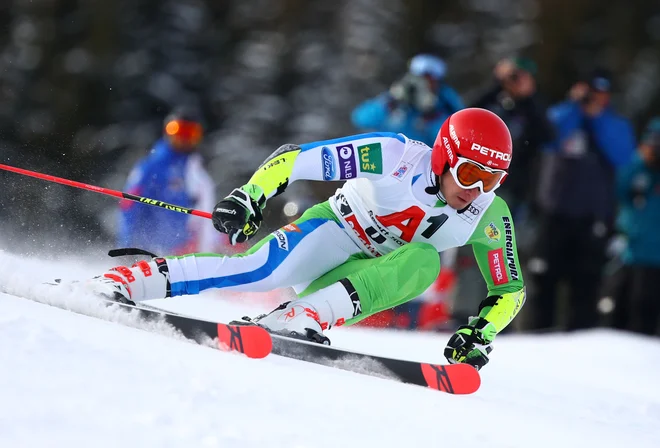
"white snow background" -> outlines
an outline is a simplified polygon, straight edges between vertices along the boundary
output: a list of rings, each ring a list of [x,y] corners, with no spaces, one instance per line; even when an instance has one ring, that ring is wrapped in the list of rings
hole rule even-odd
[[[175,336],[169,327],[142,326],[133,317],[107,309],[85,296],[41,285],[54,278],[85,279],[103,272],[118,260],[85,257],[67,258],[37,258],[0,251],[0,326],[0,447],[144,447],[302,447],[489,447],[567,448],[572,447],[660,447],[660,340],[607,330],[595,330],[572,334],[536,335],[503,335],[497,338],[490,364],[482,371],[482,388],[471,396],[452,396],[429,389],[275,356],[256,360],[198,345]],[[449,334],[425,333],[340,327],[327,333],[335,346],[394,357],[444,363],[442,351]],[[270,310],[253,299],[203,293],[199,296],[156,301],[152,304],[210,319],[226,320]],[[81,315],[38,302],[48,303],[105,319]]]

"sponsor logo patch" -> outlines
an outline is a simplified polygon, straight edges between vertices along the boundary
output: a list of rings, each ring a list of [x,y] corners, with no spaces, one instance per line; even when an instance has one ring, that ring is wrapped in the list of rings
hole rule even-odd
[[[449,132],[452,139],[457,148],[460,148],[460,141],[457,136],[455,129],[455,128],[451,123],[449,126]]]
[[[446,151],[450,165],[453,165],[454,159],[453,151],[452,151],[449,140],[448,138],[443,136],[443,141]]]
[[[488,238],[490,243],[495,241],[499,241],[501,237],[501,234],[499,230],[492,221],[484,228],[484,232]]]
[[[355,153],[355,151],[352,144],[345,145],[336,146],[339,162],[339,169],[340,179],[352,179],[357,177],[357,171]]]
[[[519,275],[517,265],[516,266],[513,245],[513,228],[511,220],[509,217],[503,216],[502,218],[504,223],[505,233],[505,242],[506,258],[510,273],[513,280],[519,280]]]
[[[270,161],[266,164],[261,169],[265,171],[286,161],[286,159],[285,157],[281,157]]]
[[[473,143],[471,149],[474,151],[478,151],[482,154],[494,158],[495,160],[510,161],[511,159],[511,154],[509,154],[494,150],[480,145],[476,143]]]
[[[400,166],[393,172],[392,177],[393,177],[401,182],[412,168],[412,165],[408,163],[404,162],[402,162]]]
[[[504,259],[503,250],[500,248],[488,252],[488,259],[491,276],[495,285],[499,285],[504,284],[509,282],[505,266]]]
[[[343,193],[337,193],[335,196],[335,202],[339,209],[341,216],[345,219],[360,241],[371,254],[375,257],[377,257],[381,255],[371,243],[365,231],[358,221],[346,198]]]
[[[294,223],[292,223],[285,225],[283,228],[283,230],[290,232],[296,232],[300,233],[301,231],[299,227]]]
[[[462,213],[458,213],[459,217],[466,222],[472,224],[475,220],[481,213],[481,207],[474,204],[474,203],[469,205],[467,209]]]
[[[334,157],[330,149],[324,146],[322,149],[323,174],[323,180],[333,180],[336,174]]]
[[[285,233],[279,230],[277,230],[273,232],[273,233],[278,242],[278,247],[283,250],[288,251],[289,251],[289,244],[288,239]]]
[[[374,144],[358,146],[357,150],[360,161],[360,171],[376,174],[382,174],[383,170],[382,161],[382,149],[380,143],[374,143]]]

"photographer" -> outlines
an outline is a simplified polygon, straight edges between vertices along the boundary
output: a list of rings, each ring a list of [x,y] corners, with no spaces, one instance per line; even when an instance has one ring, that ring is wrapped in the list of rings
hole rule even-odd
[[[553,139],[553,128],[547,118],[547,107],[538,90],[536,78],[537,67],[534,61],[528,58],[519,57],[501,59],[493,68],[494,86],[471,106],[485,108],[500,116],[510,129],[513,141],[513,157],[508,178],[502,189],[501,195],[506,198],[514,216],[519,221],[525,218],[520,214],[532,200],[536,176],[536,165],[540,148]]]
[[[351,117],[354,126],[361,131],[382,131],[402,133],[414,140],[419,140],[432,147],[436,136],[442,124],[449,115],[463,108],[463,103],[456,91],[445,83],[446,65],[442,59],[428,54],[415,55],[410,61],[408,72],[400,79],[393,83],[389,90],[358,105],[354,110]]]
[[[568,308],[566,327],[571,330],[593,327],[597,322],[596,306],[606,255],[606,249],[613,225],[616,205],[615,190],[615,177],[617,169],[628,164],[635,149],[635,138],[629,121],[616,113],[610,103],[612,82],[609,72],[597,69],[586,82],[578,82],[570,90],[568,100],[549,109],[549,116],[556,128],[557,137],[543,157],[540,169],[539,199],[540,217],[537,240],[527,268],[531,278],[532,297],[531,324],[534,329],[546,329],[553,326],[557,287],[563,279],[568,287]]]
[[[614,327],[649,335],[658,334],[658,326],[660,314],[660,299],[655,288],[660,274],[660,234],[657,229],[660,218],[660,116],[649,122],[633,161],[619,172],[617,190],[620,208],[617,228],[626,239],[626,247],[621,256],[622,265],[610,279],[606,291],[615,302],[614,319]]]

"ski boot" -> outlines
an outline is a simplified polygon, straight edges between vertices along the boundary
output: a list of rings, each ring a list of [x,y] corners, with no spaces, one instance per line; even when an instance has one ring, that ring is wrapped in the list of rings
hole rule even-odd
[[[300,300],[295,300],[282,304],[270,313],[260,315],[254,318],[244,316],[241,321],[235,321],[230,323],[236,325],[259,325],[274,334],[293,338],[305,340],[326,345],[330,345],[330,339],[323,334],[323,329],[317,312],[310,304]]]
[[[130,267],[122,266],[115,267],[103,274],[82,282],[71,282],[76,283],[85,291],[106,300],[135,306],[137,302],[153,299],[171,297],[171,288],[169,280],[169,274],[166,261],[162,258],[156,258],[149,262],[141,261]],[[56,286],[64,284],[58,279],[53,283],[48,283]]]
[[[98,296],[104,299],[116,302],[136,306],[135,302],[131,300],[130,289],[127,282],[121,277],[111,273],[107,273],[102,275],[94,277],[86,282],[84,283],[85,289]]]
[[[125,283],[111,278],[105,277],[105,275],[100,275],[92,278],[86,281],[77,281],[63,282],[62,279],[55,279],[51,282],[45,282],[46,285],[62,287],[76,288],[77,293],[89,293],[102,299],[106,300],[135,306],[136,304],[131,299],[129,289]]]

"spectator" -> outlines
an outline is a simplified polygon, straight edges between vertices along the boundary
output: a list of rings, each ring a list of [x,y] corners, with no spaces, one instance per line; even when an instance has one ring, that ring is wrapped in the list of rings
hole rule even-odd
[[[620,208],[618,223],[618,229],[625,238],[627,243],[622,255],[622,265],[609,280],[606,291],[615,302],[614,327],[650,335],[657,334],[660,314],[660,301],[655,289],[657,280],[660,276],[660,235],[657,230],[660,213],[660,117],[655,117],[648,125],[633,161],[619,172],[617,190]]]
[[[163,137],[157,141],[147,156],[139,161],[132,171],[127,182],[126,191],[132,194],[143,196],[176,205],[208,211],[212,211],[216,201],[214,183],[202,165],[202,158],[197,151],[203,137],[203,128],[200,115],[193,109],[181,107],[176,109],[166,117],[163,127]],[[211,251],[218,249],[218,236],[209,220],[202,218],[175,212],[130,201],[123,200],[120,205],[120,226],[117,244],[121,247],[138,247],[157,253],[169,253],[180,254],[201,251]]]
[[[528,267],[533,287],[530,301],[533,305],[530,325],[537,330],[553,327],[557,286],[560,281],[567,280],[568,294],[567,330],[573,330],[593,327],[597,322],[596,308],[607,244],[613,225],[616,204],[615,197],[615,173],[618,168],[628,163],[635,149],[635,139],[630,122],[616,113],[610,103],[612,82],[609,72],[597,69],[587,82],[578,82],[571,88],[568,100],[550,108],[549,114],[558,134],[545,156],[540,171],[539,199],[540,219],[536,244]]]
[[[411,59],[408,72],[400,79],[393,83],[389,90],[357,106],[352,113],[352,122],[359,131],[368,131],[372,130],[402,133],[412,139],[421,141],[432,147],[441,125],[449,115],[464,107],[458,93],[445,82],[446,66],[442,59],[428,54],[419,54]]]
[[[514,150],[509,175],[501,193],[509,205],[515,220],[520,223],[524,216],[520,216],[533,200],[534,181],[536,172],[535,167],[540,148],[554,139],[552,126],[547,117],[547,105],[538,90],[536,78],[537,68],[534,60],[520,57],[511,59],[503,59],[496,64],[494,71],[495,85],[472,105],[487,109],[495,113],[503,119],[509,128],[512,135]]]

